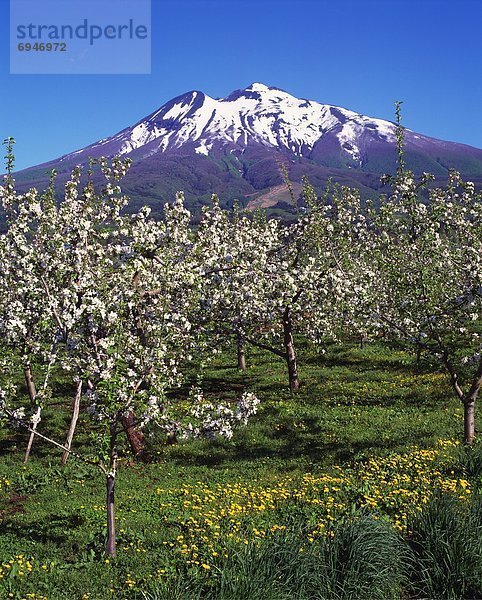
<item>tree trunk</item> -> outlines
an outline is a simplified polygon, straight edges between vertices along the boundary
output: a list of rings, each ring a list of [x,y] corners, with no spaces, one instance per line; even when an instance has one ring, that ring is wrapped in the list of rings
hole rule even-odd
[[[33,378],[32,370],[30,364],[24,368],[24,375],[27,389],[29,397],[31,402],[34,403],[37,395],[36,390],[35,384]]]
[[[106,555],[114,557],[116,554],[116,542],[115,519],[114,505],[115,497],[115,488],[116,470],[117,452],[116,439],[117,435],[116,428],[117,424],[115,421],[110,428],[110,467],[109,471],[106,475],[106,501],[107,523]]]
[[[37,394],[32,372],[30,364],[24,368],[24,375],[27,389],[30,400],[32,407],[35,403]],[[32,424],[32,429],[27,446],[26,452],[24,458],[23,464],[27,464],[33,443],[35,436],[35,431],[37,427],[37,421]],[[40,414],[40,407],[37,408],[37,416],[41,415]]]
[[[36,415],[36,419],[32,425],[31,427],[32,431],[31,431],[25,454],[23,462],[23,464],[27,464],[35,436],[35,434],[39,420],[38,422],[38,416],[39,418],[41,413],[41,409],[42,408],[38,407],[35,414]]]
[[[417,346],[416,353],[416,362],[417,366],[420,365],[421,358],[421,354],[422,350],[420,346]]]
[[[466,444],[472,444],[474,439],[475,433],[475,399],[468,397],[464,402],[464,439]]]
[[[289,306],[285,310],[283,318],[284,344],[285,349],[289,380],[289,387],[292,392],[299,390],[300,385],[298,374],[296,356],[293,337],[293,329],[291,316]]]
[[[107,529],[106,552],[108,556],[116,556],[116,542],[115,521],[114,504],[115,482],[115,474],[108,473],[106,477],[106,490],[107,494],[106,498],[107,518]]]
[[[245,371],[247,367],[246,366],[245,348],[244,337],[238,330],[237,335],[237,365],[239,370]]]
[[[72,416],[69,430],[66,441],[65,446],[68,450],[70,450],[78,419],[80,406],[80,402],[82,391],[82,381],[79,381],[78,384],[72,407]],[[69,453],[67,450],[64,450],[61,461],[61,465],[65,465],[68,459]]]
[[[145,437],[142,431],[135,426],[135,415],[132,411],[122,417],[121,421],[129,443],[131,450],[135,457],[141,458],[144,456],[145,442]]]

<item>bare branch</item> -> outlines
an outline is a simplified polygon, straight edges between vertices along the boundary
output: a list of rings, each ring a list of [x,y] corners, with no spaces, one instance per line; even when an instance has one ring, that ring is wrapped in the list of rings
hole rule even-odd
[[[92,465],[98,467],[106,476],[107,472],[104,466],[100,463],[86,458],[76,452],[69,449],[65,446],[31,428],[29,424],[23,420],[18,418],[10,411],[6,410],[6,414],[11,418],[14,423],[19,425],[31,433],[37,436],[51,444],[59,448],[68,453],[87,464]]]
[[[268,351],[284,359],[286,357],[285,353],[276,348],[273,347],[262,343],[257,341],[250,337],[245,336],[245,340],[252,345],[261,349],[267,350]]]

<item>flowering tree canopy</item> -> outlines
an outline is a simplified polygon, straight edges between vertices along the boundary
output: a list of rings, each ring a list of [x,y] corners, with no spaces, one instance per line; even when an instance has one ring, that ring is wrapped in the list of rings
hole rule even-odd
[[[399,339],[416,346],[438,360],[448,373],[455,393],[465,407],[465,440],[470,443],[474,436],[474,419],[475,401],[482,382],[481,332],[479,327],[482,304],[482,195],[475,192],[473,183],[464,183],[456,172],[451,172],[447,189],[436,188],[424,192],[429,178],[426,174],[417,182],[412,173],[402,170],[392,182],[392,193],[381,203],[379,209],[371,209],[365,248],[365,265],[367,276],[367,283],[364,304],[373,331],[384,329]]]
[[[86,459],[99,466],[106,476],[108,527],[107,553],[115,554],[114,501],[118,437],[125,427],[123,420],[127,415],[135,415],[129,426],[142,426],[153,421],[166,430],[175,426],[186,434],[231,434],[233,425],[245,421],[256,410],[257,400],[249,395],[242,398],[237,409],[213,405],[198,396],[191,397],[194,403],[187,422],[179,425],[177,412],[174,419],[166,391],[182,381],[184,366],[191,352],[203,350],[203,338],[192,331],[191,317],[198,302],[201,283],[199,269],[194,268],[189,226],[190,217],[180,195],[174,204],[165,208],[166,219],[158,223],[148,219],[148,208],[131,215],[122,213],[127,201],[116,184],[130,164],[115,158],[110,166],[102,159],[100,165],[107,182],[99,195],[94,189],[89,171],[87,184],[81,186],[81,169],[75,169],[66,185],[64,202],[56,204],[52,191],[41,196],[34,190],[16,195],[13,179],[9,175],[0,193],[5,210],[9,216],[7,232],[1,237],[0,305],[2,340],[24,357],[35,354],[36,363],[46,363],[46,374],[55,366],[59,366],[85,387],[89,413],[99,423],[93,442],[94,455]],[[8,419],[33,431],[40,418],[40,409],[26,421],[20,394],[4,371],[0,409]]]

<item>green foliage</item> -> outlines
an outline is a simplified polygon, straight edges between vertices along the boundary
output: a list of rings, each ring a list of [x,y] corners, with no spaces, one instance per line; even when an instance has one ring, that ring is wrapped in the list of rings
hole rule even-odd
[[[462,469],[469,477],[473,479],[475,483],[479,488],[482,487],[482,443],[478,442],[470,446],[465,446],[460,449],[459,462]]]
[[[374,518],[371,514],[361,514],[336,526],[331,537],[323,538],[322,549],[322,569],[318,569],[316,585],[312,588],[312,594],[316,592],[316,588],[325,590],[321,596],[327,598],[347,599],[354,598],[376,600],[374,599],[386,600],[399,597],[402,584],[404,583],[404,564],[407,553],[400,537],[388,523]],[[314,595],[306,595],[307,599]]]
[[[118,557],[106,564],[101,554],[105,523],[105,489],[94,467],[69,461],[64,469],[58,466],[61,452],[37,440],[27,468],[20,466],[27,437],[23,432],[0,438],[3,460],[0,466],[0,565],[14,559],[18,567],[16,575],[0,581],[0,594],[11,593],[20,600],[30,593],[53,600],[78,599],[86,592],[94,600],[148,598],[224,598],[239,598],[250,589],[256,599],[255,581],[265,598],[321,598],[332,600],[336,585],[341,598],[348,598],[359,572],[361,590],[371,581],[378,597],[389,597],[400,578],[396,552],[391,556],[394,578],[374,580],[375,572],[361,567],[367,559],[377,564],[395,541],[391,528],[367,515],[365,495],[378,500],[373,513],[394,520],[393,510],[410,508],[414,497],[422,498],[423,477],[429,477],[432,463],[399,461],[388,469],[381,469],[392,453],[402,454],[412,445],[433,448],[437,439],[450,437],[461,425],[461,408],[453,402],[444,375],[424,371],[409,354],[378,344],[368,344],[362,351],[354,344],[330,345],[323,356],[301,338],[298,342],[304,384],[296,397],[286,391],[284,365],[275,356],[248,348],[248,369],[244,374],[236,369],[235,353],[224,352],[204,372],[204,390],[207,397],[235,398],[243,388],[255,389],[262,401],[259,415],[230,441],[191,440],[166,447],[162,438],[149,437],[150,464],[132,464],[122,445],[116,511],[119,524]],[[55,372],[52,380],[56,401],[46,407],[41,432],[48,423],[51,436],[62,439],[68,424],[73,388]],[[382,477],[392,482],[397,474],[412,477],[415,468],[418,477],[409,490],[412,495],[391,510],[387,498],[392,488],[381,483]],[[468,476],[457,445],[447,447],[447,462],[436,467],[447,481]],[[82,414],[73,448],[88,448],[92,424]],[[249,509],[280,483],[286,484],[287,498],[272,492],[275,509]],[[234,530],[221,511],[239,503],[239,541],[228,537]],[[203,489],[216,499],[202,503],[200,512],[184,501],[194,502]],[[311,534],[321,522],[327,523],[327,507],[332,507],[334,522],[318,536]],[[188,521],[211,510],[213,525]],[[326,540],[323,532],[332,528],[337,535]],[[29,558],[32,572],[19,568]],[[366,506],[358,522],[355,516],[360,505]],[[216,525],[222,526],[222,536],[215,539]],[[268,531],[266,537],[257,537],[253,530]],[[380,470],[367,468],[373,458]],[[369,558],[368,549],[383,553]],[[192,545],[198,546],[197,557],[192,556]],[[197,371],[193,366],[192,381],[197,382]],[[183,554],[183,543],[188,545],[189,554]],[[349,572],[343,565],[348,561],[352,568]],[[275,567],[283,576],[275,578]]]
[[[204,598],[230,600],[296,599],[307,600],[316,598],[328,600],[347,600],[351,598],[377,600],[388,600],[400,597],[401,585],[404,581],[404,563],[407,553],[407,549],[400,537],[385,523],[375,519],[368,514],[359,514],[349,521],[340,524],[331,532],[332,537],[321,538],[317,543],[308,546],[299,531],[304,526],[302,521],[294,523],[294,531],[275,535],[261,543],[251,543],[234,550],[217,575],[208,582],[185,580],[183,591],[168,584],[154,587],[155,591],[145,597],[153,600],[168,597],[167,593],[174,593],[175,598]]]
[[[479,598],[482,593],[482,505],[479,499],[467,506],[450,496],[442,495],[430,502],[423,512],[408,525],[411,532],[409,541],[414,557],[410,574],[410,586],[416,597],[448,599]]]
[[[14,169],[15,159],[13,148],[14,144],[16,143],[14,137],[9,137],[3,140],[3,145],[5,146],[6,152],[5,159],[6,171],[9,176],[11,175]]]
[[[405,169],[404,150],[404,129],[401,123],[402,117],[402,101],[396,101],[395,105],[396,119],[397,126],[396,130],[397,152],[398,156],[397,167],[397,171],[399,174],[403,173]]]

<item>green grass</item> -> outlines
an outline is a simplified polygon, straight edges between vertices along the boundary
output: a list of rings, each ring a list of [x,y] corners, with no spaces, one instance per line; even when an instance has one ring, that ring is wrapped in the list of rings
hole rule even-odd
[[[407,550],[395,532],[385,523],[374,519],[369,515],[361,515],[340,525],[333,530],[333,537],[324,538],[306,548],[302,535],[290,534],[277,534],[261,545],[250,544],[234,550],[230,558],[225,562],[217,580],[208,585],[197,579],[183,581],[184,589],[175,588],[169,581],[155,585],[147,598],[192,597],[232,600],[262,600],[266,599],[275,600],[318,598],[336,599],[365,598],[372,600],[389,600],[397,597],[404,578],[403,562],[408,556]]]
[[[234,354],[225,351],[205,372],[204,387],[208,396],[233,399],[246,389],[255,391],[261,399],[260,411],[244,430],[237,431],[232,441],[192,441],[166,446],[156,432],[148,440],[151,462],[142,465],[125,456],[121,461],[117,489],[118,556],[106,564],[103,554],[104,524],[104,483],[98,471],[73,461],[61,469],[59,452],[37,439],[30,462],[25,469],[21,463],[27,436],[5,432],[0,440],[2,456],[0,467],[0,567],[4,564],[0,588],[0,597],[27,598],[28,593],[53,600],[89,598],[155,598],[244,597],[239,590],[257,578],[271,580],[262,569],[272,569],[260,556],[273,554],[269,547],[283,534],[286,553],[290,545],[305,544],[309,555],[317,544],[325,544],[323,568],[341,552],[339,548],[326,554],[330,539],[325,532],[370,506],[383,523],[395,523],[414,497],[421,499],[443,478],[461,494],[460,480],[468,476],[475,494],[480,476],[480,455],[467,455],[450,443],[448,450],[425,459],[421,449],[438,448],[437,441],[462,437],[462,413],[443,374],[417,368],[412,356],[376,343],[362,349],[354,345],[330,346],[324,355],[302,341],[299,348],[300,373],[303,385],[299,393],[292,396],[287,389],[285,366],[279,358],[250,348],[246,373],[236,371]],[[385,462],[416,447],[428,476],[419,482],[420,492],[410,488],[399,504],[395,490],[392,504],[382,501],[385,473],[398,473],[396,465],[385,471]],[[41,428],[62,441],[68,425],[71,387],[59,378],[55,385],[52,406],[41,423]],[[287,574],[261,596],[281,599],[283,585],[288,585],[288,595],[294,596]],[[79,451],[87,441],[87,421],[83,416],[74,443]],[[378,597],[396,597],[397,579],[381,592]],[[242,562],[245,582],[230,579]],[[378,461],[368,477],[365,466],[371,460]],[[430,477],[433,463],[441,476],[434,481]],[[351,581],[343,584],[352,591],[355,584]],[[332,592],[315,597],[330,599]],[[31,572],[24,564],[31,557]],[[404,457],[403,469],[412,464]],[[256,577],[249,569],[259,568]]]
[[[418,597],[437,598],[451,600],[462,598],[480,598],[482,583],[482,505],[479,499],[468,507],[457,502],[449,496],[436,496],[423,513],[414,517],[409,525],[411,532],[410,543],[414,557],[413,568],[410,579],[413,593]]]

